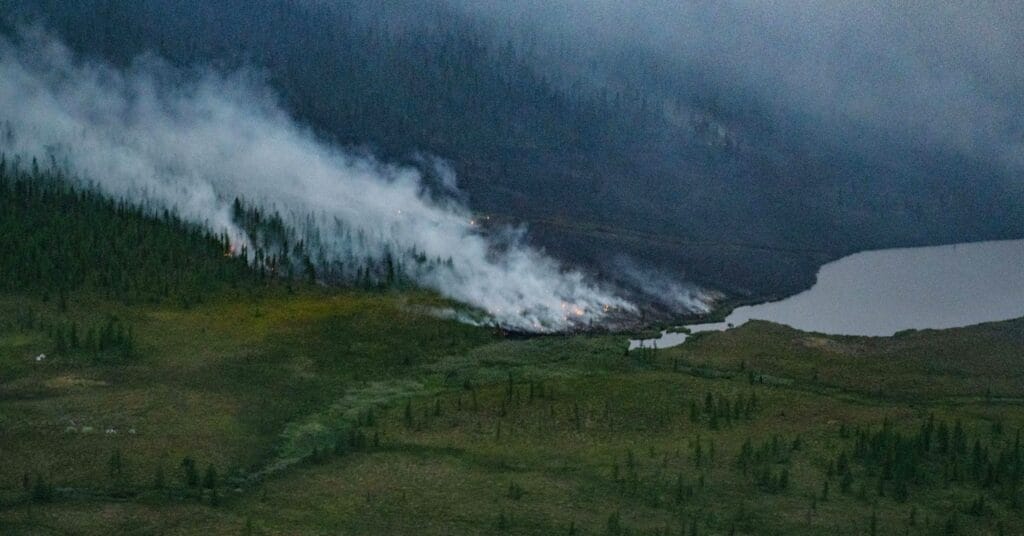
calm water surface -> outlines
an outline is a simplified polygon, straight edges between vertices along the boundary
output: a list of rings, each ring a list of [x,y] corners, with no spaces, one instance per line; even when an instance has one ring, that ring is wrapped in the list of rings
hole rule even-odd
[[[1015,318],[1024,316],[1024,240],[1011,240],[929,247],[880,250],[858,253],[825,265],[819,270],[816,283],[811,289],[780,301],[737,308],[721,323],[689,325],[692,332],[726,329],[756,319],[780,323],[805,331],[845,335],[888,336],[905,329],[941,329]],[[662,339],[632,340],[630,348],[656,345],[661,348],[681,343],[686,337],[679,334],[664,334]]]

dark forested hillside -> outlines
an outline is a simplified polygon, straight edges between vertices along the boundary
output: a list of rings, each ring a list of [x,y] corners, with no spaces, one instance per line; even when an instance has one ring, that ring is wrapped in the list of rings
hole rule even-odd
[[[251,269],[244,258],[225,254],[230,246],[226,237],[214,235],[199,226],[185,223],[169,212],[154,213],[134,204],[109,198],[94,190],[72,186],[61,173],[52,169],[41,169],[35,161],[25,170],[0,156],[0,241],[0,289],[9,292],[27,292],[63,303],[71,291],[92,290],[129,303],[158,303],[164,301],[179,304],[202,301],[204,295],[216,290],[253,286],[260,278],[260,273]]]
[[[413,286],[403,265],[390,253],[379,259],[346,258],[347,266],[322,260],[321,243],[300,238],[296,230],[288,227],[277,213],[247,205],[237,198],[233,204],[232,220],[252,242],[241,243],[180,218],[172,210],[151,208],[128,200],[114,198],[89,185],[81,186],[70,180],[66,172],[51,165],[43,168],[34,158],[29,164],[0,155],[0,237],[0,291],[29,293],[48,300],[54,298],[63,309],[70,294],[78,291],[97,292],[125,303],[168,303],[187,306],[202,302],[207,295],[230,289],[252,290],[276,284],[289,287],[315,281],[368,289],[391,289]],[[417,269],[444,260],[421,258],[413,253]]]
[[[789,292],[809,283],[818,264],[857,249],[1020,236],[1024,233],[1024,191],[1001,170],[973,157],[918,146],[866,129],[844,126],[844,137],[836,137],[801,114],[779,109],[720,82],[697,64],[686,75],[660,76],[654,60],[639,53],[589,57],[595,70],[626,73],[599,83],[591,77],[553,71],[535,57],[545,42],[511,39],[443,2],[391,2],[251,0],[5,1],[3,30],[11,36],[21,24],[36,22],[59,35],[76,51],[124,65],[150,51],[178,66],[253,67],[263,71],[289,110],[325,138],[346,145],[368,146],[390,160],[408,160],[423,152],[451,160],[474,210],[530,224],[533,239],[560,257],[592,266],[613,278],[626,257],[743,297],[763,297]],[[545,55],[563,54],[567,63],[587,58],[569,44]]]

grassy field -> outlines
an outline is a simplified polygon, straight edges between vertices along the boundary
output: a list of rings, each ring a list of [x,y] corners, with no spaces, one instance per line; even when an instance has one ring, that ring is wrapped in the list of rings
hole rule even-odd
[[[303,290],[220,293],[196,305],[122,305],[88,293],[72,294],[66,312],[51,302],[19,295],[0,296],[0,534],[1023,534],[1020,429],[1024,423],[1024,320],[882,338],[828,337],[756,321],[725,333],[703,334],[677,348],[626,353],[625,336],[591,335],[516,338],[440,318],[431,312],[451,305],[427,293]],[[131,353],[57,347],[56,326],[97,331],[115,320],[132,331]]]

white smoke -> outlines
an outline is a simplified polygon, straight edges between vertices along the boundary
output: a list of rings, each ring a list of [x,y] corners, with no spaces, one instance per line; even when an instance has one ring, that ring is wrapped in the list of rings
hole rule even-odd
[[[610,263],[610,267],[615,273],[619,282],[632,291],[644,296],[650,303],[661,307],[674,314],[706,314],[710,312],[712,304],[723,297],[720,293],[677,280],[660,271],[640,265],[627,256],[618,256]]]
[[[556,262],[512,237],[497,248],[482,232],[467,209],[456,200],[434,200],[424,190],[418,170],[391,165],[327,145],[293,121],[252,73],[219,74],[206,72],[184,78],[152,58],[138,60],[124,72],[102,64],[78,60],[61,44],[38,32],[26,32],[18,44],[0,40],[0,118],[7,132],[0,147],[9,154],[53,158],[110,195],[131,198],[175,210],[184,219],[205,225],[244,244],[249,238],[232,221],[232,203],[236,196],[276,209],[291,226],[313,226],[334,262],[414,249],[429,258],[452,260],[413,272],[417,283],[485,311],[500,325],[514,329],[541,332],[565,330],[603,321],[610,311],[635,311],[634,305],[590,283],[580,272],[563,270]],[[443,186],[454,189],[454,174],[437,163]],[[333,236],[340,224],[362,237]]]

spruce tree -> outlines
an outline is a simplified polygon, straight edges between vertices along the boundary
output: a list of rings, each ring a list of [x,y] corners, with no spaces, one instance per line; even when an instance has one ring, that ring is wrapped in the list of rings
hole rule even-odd
[[[199,486],[199,477],[195,461],[190,457],[187,456],[181,460],[180,465],[183,471],[183,482],[187,488],[195,488]]]

